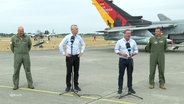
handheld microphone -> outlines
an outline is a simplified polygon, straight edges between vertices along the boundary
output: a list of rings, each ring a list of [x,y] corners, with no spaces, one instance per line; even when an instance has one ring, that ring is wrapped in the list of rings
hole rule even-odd
[[[129,42],[127,42],[126,45],[126,47],[129,53],[130,58],[131,57],[130,50],[131,52],[131,47]]]
[[[76,36],[71,36],[71,39],[70,40],[73,45],[75,38],[75,37]]]

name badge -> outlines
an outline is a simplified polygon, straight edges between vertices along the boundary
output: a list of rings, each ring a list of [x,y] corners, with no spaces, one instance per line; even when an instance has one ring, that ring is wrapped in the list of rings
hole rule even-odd
[[[159,41],[159,43],[163,43],[163,41]]]

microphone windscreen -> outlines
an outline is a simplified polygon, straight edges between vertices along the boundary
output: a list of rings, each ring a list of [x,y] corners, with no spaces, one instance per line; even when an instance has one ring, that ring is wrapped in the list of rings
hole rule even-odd
[[[130,48],[130,43],[128,41],[126,44],[126,48]]]
[[[71,36],[71,40],[70,40],[72,44],[73,44],[73,43],[75,39],[75,37],[73,36]]]
[[[127,42],[126,45],[127,50],[130,51],[131,51],[131,47],[129,42]]]

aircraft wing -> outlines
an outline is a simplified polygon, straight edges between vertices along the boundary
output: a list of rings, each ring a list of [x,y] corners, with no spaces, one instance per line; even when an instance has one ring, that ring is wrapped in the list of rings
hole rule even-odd
[[[33,37],[36,35],[34,33],[32,34],[29,33],[25,35]]]
[[[130,29],[132,32],[132,37],[137,43],[137,44],[141,45],[145,44],[143,45],[148,44],[146,43],[150,40],[148,39],[154,35],[148,30],[150,29],[154,29],[158,27],[167,28],[171,28],[175,26],[174,24],[155,24],[148,26],[144,27],[128,26],[119,27],[109,28],[103,31],[97,31],[105,34],[104,35],[105,40],[114,40],[116,41],[120,39],[120,37],[121,39],[123,35],[122,35],[125,30]]]
[[[174,24],[154,24],[149,26],[143,27],[129,26],[120,27],[110,28],[103,31],[96,31],[99,32],[109,33],[114,32],[118,32],[122,31],[122,32],[126,30],[127,29],[129,29],[133,31],[139,30],[143,30],[154,29],[158,27],[167,28],[171,28],[177,26]]]

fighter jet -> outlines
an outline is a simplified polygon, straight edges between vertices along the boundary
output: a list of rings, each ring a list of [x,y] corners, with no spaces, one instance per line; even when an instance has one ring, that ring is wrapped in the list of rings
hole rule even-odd
[[[58,34],[55,33],[53,29],[52,32],[46,35],[48,36],[46,37],[50,36],[48,37],[56,36],[57,38]]]
[[[30,37],[35,39],[33,40],[43,39],[44,37],[43,31],[42,33],[40,30],[37,30],[36,33],[26,33],[26,35],[30,36]]]
[[[179,44],[184,42],[184,20],[172,20],[164,15],[162,14],[158,14],[160,21],[156,22],[154,22],[142,19],[144,17],[142,16],[133,16],[129,14],[114,4],[112,0],[92,0],[92,3],[97,9],[107,26],[109,27],[102,31],[97,31],[104,33],[104,36],[105,40],[112,40],[116,41],[122,38],[123,36],[123,32],[127,29],[133,30],[132,31],[132,38],[136,41],[138,45],[146,45],[151,37],[155,34],[154,33],[155,28],[160,27],[164,28],[163,29],[163,35],[167,37],[168,39],[168,43]],[[172,45],[172,49],[178,49],[179,46],[184,46],[182,45]]]
[[[29,37],[34,38],[35,41],[42,39],[45,37],[48,37],[48,40],[50,40],[50,38],[54,36],[58,37],[58,34],[55,33],[53,29],[51,33],[47,30],[46,30],[43,32],[39,30],[37,30],[36,33],[28,33],[25,35],[31,36]]]

